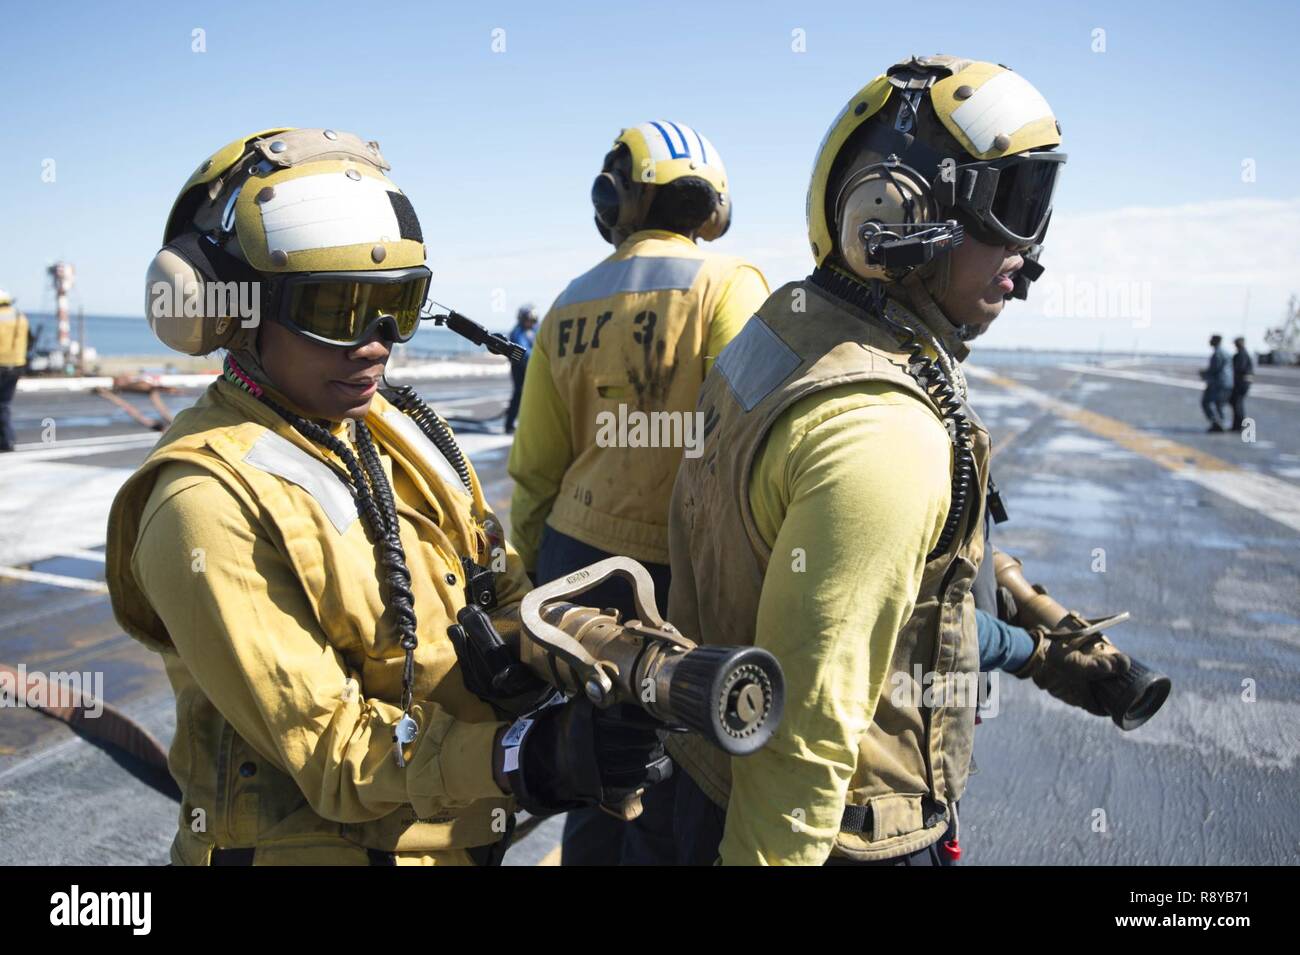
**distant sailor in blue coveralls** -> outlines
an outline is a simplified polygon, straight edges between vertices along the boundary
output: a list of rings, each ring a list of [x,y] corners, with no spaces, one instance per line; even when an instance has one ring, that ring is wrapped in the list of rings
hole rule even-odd
[[[533,347],[536,335],[536,329],[539,319],[536,309],[531,304],[522,306],[518,311],[516,324],[509,335],[509,340],[524,349],[525,355],[524,361],[511,364],[513,391],[505,416],[505,433],[509,434],[514,432],[521,399],[527,363],[527,357]]]
[[[1202,409],[1209,423],[1208,432],[1223,432],[1224,408],[1229,399],[1233,384],[1232,375],[1232,364],[1225,350],[1221,347],[1222,337],[1216,333],[1210,339],[1210,344],[1213,350],[1208,366],[1200,374],[1206,384],[1202,400]]]

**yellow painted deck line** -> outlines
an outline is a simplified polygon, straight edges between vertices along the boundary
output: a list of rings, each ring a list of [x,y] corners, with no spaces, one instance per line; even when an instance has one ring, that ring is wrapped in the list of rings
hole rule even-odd
[[[1049,412],[1044,410],[1043,414],[1019,428],[999,435],[992,445],[990,451],[990,461],[994,460],[1009,447],[1013,444],[1026,432],[1037,424]],[[981,371],[973,371],[969,367],[965,369],[968,376],[987,379],[985,373]],[[1065,383],[1066,388],[1072,386],[1079,376],[1076,374]]]
[[[561,845],[556,845],[537,864],[537,866],[559,866],[561,857]]]
[[[1063,418],[1231,501],[1269,518],[1295,531],[1300,531],[1300,486],[1276,477],[1245,470],[1196,448],[1143,432],[1123,422],[1056,398],[1014,380],[980,369],[967,369],[967,375],[1018,395],[1026,400]]]

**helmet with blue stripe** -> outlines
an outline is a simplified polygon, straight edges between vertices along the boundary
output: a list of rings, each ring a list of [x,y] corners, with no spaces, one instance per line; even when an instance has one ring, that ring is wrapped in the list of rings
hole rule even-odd
[[[605,239],[616,245],[643,226],[657,195],[671,184],[687,181],[710,192],[711,208],[704,212],[702,222],[692,228],[694,233],[707,241],[720,237],[730,225],[730,201],[726,171],[719,153],[707,137],[686,124],[658,119],[623,129],[616,139],[592,188],[592,201],[595,208],[597,228]]]

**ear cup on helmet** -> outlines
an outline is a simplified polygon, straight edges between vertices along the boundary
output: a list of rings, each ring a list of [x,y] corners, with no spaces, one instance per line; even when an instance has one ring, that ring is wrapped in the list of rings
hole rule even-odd
[[[617,228],[628,214],[626,193],[618,179],[613,173],[606,171],[599,174],[592,183],[591,198],[597,221],[610,230]]]
[[[887,280],[891,279],[882,266],[867,261],[863,230],[876,226],[900,236],[908,234],[911,223],[927,223],[935,221],[939,211],[930,188],[923,178],[908,167],[899,164],[874,163],[863,168],[846,180],[835,201],[836,249],[850,270],[861,278]]]
[[[631,175],[631,156],[626,146],[619,144],[605,156],[601,172],[592,183],[591,195],[598,231],[605,240],[618,247],[639,225],[649,205],[655,190],[653,182],[635,182]]]
[[[210,296],[222,303],[241,300],[238,295],[209,296],[210,285],[216,278],[190,260],[183,242],[168,244],[157,253],[147,269],[145,287],[145,314],[154,333],[169,348],[193,356],[208,354],[218,348],[237,348],[255,333],[256,321],[247,329],[239,316],[227,314],[208,315],[207,310]]]

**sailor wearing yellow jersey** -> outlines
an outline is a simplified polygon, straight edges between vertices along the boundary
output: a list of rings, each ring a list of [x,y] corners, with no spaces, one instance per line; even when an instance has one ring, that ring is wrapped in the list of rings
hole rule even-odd
[[[668,504],[687,435],[695,435],[694,416],[700,386],[712,363],[768,295],[767,283],[756,267],[740,259],[705,251],[696,243],[717,239],[727,231],[732,217],[731,184],[717,150],[706,137],[685,124],[657,120],[622,130],[591,189],[597,228],[616,251],[565,287],[543,320],[529,364],[509,470],[515,482],[511,532],[526,567],[541,584],[611,555],[627,555],[644,563],[655,581],[658,602],[665,605],[668,591]],[[571,819],[564,861],[613,863],[618,859],[616,824],[589,814],[609,831],[588,841],[592,852],[577,852]],[[605,440],[616,421],[665,421],[680,443]],[[632,615],[630,594],[615,583],[587,593],[585,600]]]
[[[414,336],[429,284],[421,227],[410,201],[391,181],[377,143],[332,130],[280,128],[241,137],[203,162],[178,197],[147,279],[147,313],[154,331],[169,346],[194,355],[227,348],[224,375],[180,416],[114,500],[108,531],[106,575],[115,614],[127,633],[162,655],[177,701],[177,727],[168,762],[183,795],[172,859],[176,864],[495,864],[507,847],[516,805],[541,814],[621,799],[664,777],[670,766],[655,732],[600,714],[585,700],[552,705],[528,719],[510,721],[551,691],[530,678],[503,682],[499,698],[484,692],[453,633],[470,598],[508,635],[530,583],[449,429],[409,388],[379,389],[391,346]],[[179,285],[193,306],[216,281],[253,288],[261,321],[182,307],[171,291]]]
[[[0,452],[7,452],[15,450],[16,437],[12,425],[10,408],[22,370],[27,364],[27,355],[30,343],[28,321],[7,292],[0,290]]]
[[[989,460],[989,435],[967,404],[961,367],[967,345],[1042,270],[1036,265],[1063,156],[1057,120],[1043,97],[1017,73],[990,63],[938,56],[901,61],[859,91],[834,121],[816,157],[807,208],[815,272],[776,291],[719,359],[701,391],[700,408],[710,422],[701,457],[682,462],[672,502],[670,617],[708,643],[764,646],[783,664],[787,693],[783,723],[767,748],[744,762],[716,756],[686,739],[669,740],[676,764],[673,858],[659,861],[736,864],[944,864],[959,857],[958,810],[969,769],[975,714],[971,703],[890,690],[922,678],[972,680],[980,666],[973,584],[985,552],[983,519]]]

